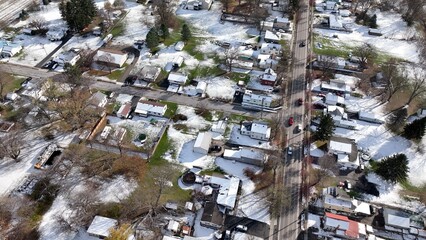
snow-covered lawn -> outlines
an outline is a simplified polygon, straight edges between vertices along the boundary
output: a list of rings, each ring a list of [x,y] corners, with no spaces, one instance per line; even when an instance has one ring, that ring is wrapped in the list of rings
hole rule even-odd
[[[195,141],[196,140],[190,140],[192,141],[185,142],[182,147],[181,151],[178,158],[179,162],[184,166],[188,168],[197,167],[203,168],[204,169],[208,169],[213,167],[215,157],[195,152],[193,152],[193,148]]]
[[[232,100],[236,89],[237,89],[237,86],[235,82],[227,78],[223,77],[216,77],[216,78],[204,80],[208,83],[207,87],[206,92],[209,97],[210,98],[214,98]]]
[[[204,209],[200,209],[197,213],[197,214],[194,226],[194,232],[193,236],[201,240],[210,240],[214,239],[213,235],[214,231],[213,229],[207,228],[200,225],[201,219]]]
[[[251,138],[250,137],[246,135],[242,135],[240,132],[240,126],[236,125],[232,125],[234,126],[229,126],[232,128],[231,135],[229,141],[229,142],[243,146],[253,147],[257,148],[266,149],[270,149],[274,146],[271,146],[269,142],[255,139]]]
[[[0,165],[0,196],[6,195],[9,193],[21,184],[25,178],[31,174],[41,174],[40,170],[35,169],[33,165],[37,162],[37,158],[51,142],[48,142],[39,136],[41,136],[38,131],[36,131],[26,135],[24,139],[25,145],[21,151],[20,158],[20,162],[16,162],[12,160],[2,161]],[[67,147],[71,141],[74,135],[65,135],[58,137],[54,140],[60,147]]]
[[[188,119],[184,121],[179,121],[176,123],[180,124],[184,124],[189,128],[191,129],[194,134],[197,134],[200,130],[209,128],[212,124],[206,120],[201,116],[200,116],[195,113],[195,109],[192,107],[185,106],[181,105],[179,105],[177,111],[178,114],[182,114],[186,116]]]
[[[418,62],[419,60],[416,43],[415,41],[406,41],[416,35],[416,31],[414,27],[408,27],[399,14],[391,12],[384,12],[376,11],[378,28],[383,34],[383,36],[373,36],[368,34],[369,29],[368,27],[359,25],[354,22],[355,17],[351,17],[343,18],[343,23],[349,24],[352,26],[353,32],[351,33],[333,30],[319,29],[314,29],[315,32],[328,37],[336,34],[338,38],[330,38],[331,42],[343,43],[353,47],[365,42],[374,46],[383,53],[388,54],[413,62]]]

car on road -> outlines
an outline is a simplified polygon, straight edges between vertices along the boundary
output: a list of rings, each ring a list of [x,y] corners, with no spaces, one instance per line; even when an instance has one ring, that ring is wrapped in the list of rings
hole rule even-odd
[[[290,117],[288,121],[289,126],[292,126],[294,123],[294,118],[292,117]]]
[[[287,149],[287,153],[288,155],[292,155],[293,151],[293,149],[290,145]]]
[[[237,230],[241,232],[246,232],[248,228],[246,227],[248,226],[241,225],[237,225],[236,227],[236,231]]]
[[[302,41],[299,45],[299,47],[305,47],[306,45],[305,41]]]
[[[297,100],[297,103],[300,107],[303,103],[303,100],[304,99],[300,98]]]
[[[302,130],[302,128],[301,124],[298,124],[296,127],[296,131],[299,132],[303,131]]]

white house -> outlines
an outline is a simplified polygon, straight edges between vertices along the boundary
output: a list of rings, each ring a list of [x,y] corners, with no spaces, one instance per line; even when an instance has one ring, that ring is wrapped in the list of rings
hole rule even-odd
[[[337,10],[337,6],[336,2],[332,1],[327,1],[326,4],[326,10]]]
[[[265,123],[259,122],[243,122],[240,127],[240,131],[242,135],[247,135],[254,139],[263,140],[267,141],[270,137],[271,132],[271,128]]]
[[[288,30],[290,27],[290,22],[288,18],[284,17],[276,17],[274,21],[274,26],[272,26],[276,29]]]
[[[116,102],[121,103],[119,104],[123,105],[127,103],[132,102],[133,96],[128,94],[119,94],[116,98]]]
[[[163,116],[165,113],[167,109],[167,105],[156,102],[141,100],[140,99],[136,106],[135,113],[136,113],[142,116],[146,116],[145,117],[149,115],[158,116]]]
[[[90,236],[97,237],[101,239],[108,237],[110,233],[110,230],[114,228],[118,225],[118,221],[114,219],[104,217],[100,216],[95,216],[95,217],[92,222],[87,231],[87,232]]]
[[[106,95],[104,93],[100,92],[97,92],[91,96],[88,101],[89,101],[90,105],[94,105],[93,106],[102,108],[106,105],[108,100]]]
[[[270,43],[279,43],[280,39],[280,37],[271,31],[266,30],[264,38],[265,42]]]
[[[359,166],[358,151],[357,147],[354,141],[354,140],[346,138],[338,137],[332,136],[334,137],[331,137],[327,145],[328,151],[329,153],[334,155],[337,157],[337,161],[339,165],[345,166],[345,167],[354,169],[358,167]]]
[[[129,101],[128,103],[121,105],[119,109],[116,114],[118,116],[116,117],[123,118],[128,118],[130,114],[132,105],[131,104]]]
[[[272,21],[261,21],[260,24],[260,29],[263,29],[265,31],[273,31],[274,22]]]
[[[211,129],[212,132],[221,133],[219,134],[224,134],[226,130],[227,124],[228,123],[224,120],[220,120],[218,121],[213,123]]]
[[[197,137],[195,143],[194,142],[193,152],[195,152],[203,154],[208,154],[208,153],[212,139],[212,134],[209,132],[200,132]]]
[[[339,30],[343,30],[344,28],[343,29],[343,24],[339,18],[337,17],[339,16],[333,15],[329,15],[329,25],[330,29]]]
[[[100,64],[109,65],[116,67],[122,67],[128,58],[128,54],[121,51],[120,50],[110,49],[102,48],[104,49],[99,49],[94,57],[94,60]]]
[[[325,102],[326,104],[331,105],[344,105],[345,103],[345,99],[342,97],[335,95],[331,93],[327,93],[326,95]]]
[[[186,75],[179,73],[173,72],[169,74],[168,79],[169,83],[172,84],[183,85],[187,82],[188,78]]]
[[[69,51],[61,53],[59,55],[53,58],[53,61],[59,63],[57,64],[63,67],[65,64],[69,64],[72,66],[74,66],[80,58],[80,55],[77,53],[73,51]]]
[[[262,43],[260,50],[260,54],[276,55],[280,54],[282,48],[280,44],[270,43]]]
[[[1,47],[0,50],[0,58],[8,58],[12,57],[18,53],[23,49],[22,45],[11,43],[12,44],[3,45],[2,49]]]
[[[243,96],[242,106],[246,106],[265,107],[270,107],[272,103],[272,97],[265,95],[254,94],[251,90],[246,90]]]
[[[259,54],[258,57],[258,67],[262,69],[266,69],[270,68],[274,70],[278,69],[277,68],[278,62],[276,59],[272,58],[273,55],[265,54]]]

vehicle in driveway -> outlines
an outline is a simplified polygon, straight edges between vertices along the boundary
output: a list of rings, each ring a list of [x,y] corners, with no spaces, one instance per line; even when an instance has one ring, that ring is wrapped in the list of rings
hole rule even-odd
[[[289,126],[292,126],[294,123],[294,118],[292,117],[290,117],[288,121]]]
[[[293,151],[293,149],[290,145],[287,149],[287,153],[288,155],[292,155]]]
[[[248,226],[241,225],[237,225],[236,227],[236,231],[237,230],[241,232],[246,232],[248,228],[246,227]]]

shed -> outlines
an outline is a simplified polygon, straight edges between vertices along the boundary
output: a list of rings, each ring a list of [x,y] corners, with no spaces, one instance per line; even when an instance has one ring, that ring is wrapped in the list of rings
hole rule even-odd
[[[193,151],[194,152],[200,153],[203,154],[208,154],[208,153],[212,139],[212,134],[209,132],[203,132],[199,133],[194,144]]]
[[[6,99],[9,100],[13,101],[19,98],[19,95],[18,94],[13,92],[10,92],[6,94]]]
[[[227,122],[223,120],[219,120],[219,121],[213,123],[211,129],[212,132],[221,133],[219,134],[224,134],[226,130],[227,124]]]
[[[343,97],[335,95],[331,93],[327,93],[325,100],[325,103],[329,105],[344,105],[345,103],[345,99]]]
[[[174,73],[170,73],[168,77],[168,80],[170,84],[184,85],[188,79],[189,78],[185,75],[180,73],[176,73],[172,72]]]
[[[207,85],[207,83],[203,81],[199,81],[197,84],[196,89],[197,93],[202,94],[206,91]]]
[[[132,105],[131,104],[130,102],[127,103],[121,106],[117,112],[117,117],[124,118],[128,118],[130,114]]]
[[[182,51],[185,45],[186,44],[182,41],[180,41],[176,43],[174,49],[177,51]]]
[[[87,233],[91,236],[92,236],[100,238],[105,238],[109,236],[109,231],[113,228],[117,226],[118,222],[117,220],[100,216],[95,216],[95,217],[92,222],[87,231]]]
[[[408,215],[402,212],[387,208],[385,208],[384,211],[385,224],[392,227],[399,228],[409,229],[410,227],[410,219]]]

